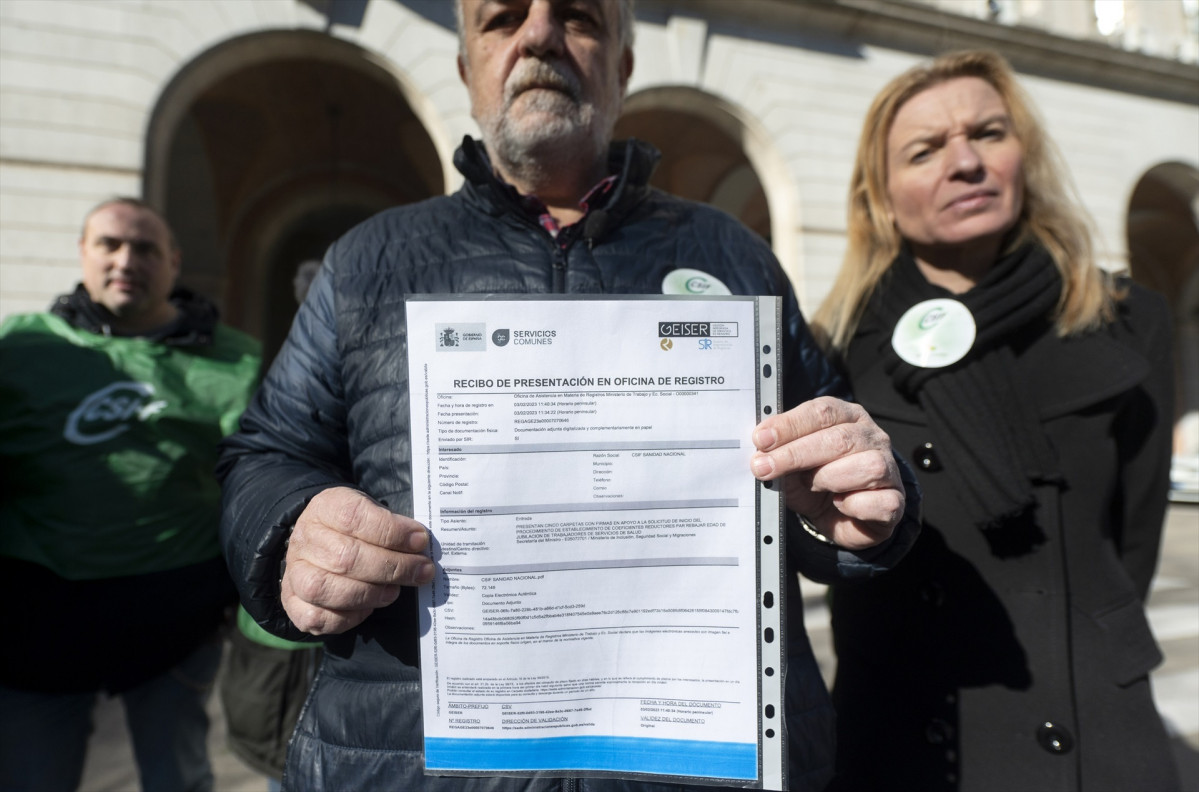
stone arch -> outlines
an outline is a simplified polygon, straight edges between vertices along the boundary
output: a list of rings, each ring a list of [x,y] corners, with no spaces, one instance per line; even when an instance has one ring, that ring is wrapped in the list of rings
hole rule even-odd
[[[1191,494],[1199,499],[1199,170],[1192,164],[1168,161],[1149,169],[1138,181],[1132,192],[1129,204],[1127,227],[1130,270],[1134,279],[1164,294],[1170,303],[1175,325],[1174,341],[1176,382],[1175,479],[1195,477],[1190,486]]]
[[[444,137],[430,104],[414,91],[390,63],[357,45],[315,31],[270,31],[230,39],[200,55],[179,71],[160,96],[150,120],[146,144],[145,195],[164,210],[184,250],[184,282],[219,301],[227,321],[261,338],[268,361],[281,343],[296,308],[292,279],[302,261],[321,257],[328,244],[358,222],[384,208],[445,193]]]
[[[712,204],[735,216],[770,243],[784,266],[797,260],[795,239],[797,194],[786,174],[790,171],[767,134],[747,112],[717,96],[686,86],[659,86],[629,95],[614,135],[618,138],[634,136],[654,144],[664,156],[653,178],[654,185],[683,197]],[[798,273],[788,272],[794,281]]]

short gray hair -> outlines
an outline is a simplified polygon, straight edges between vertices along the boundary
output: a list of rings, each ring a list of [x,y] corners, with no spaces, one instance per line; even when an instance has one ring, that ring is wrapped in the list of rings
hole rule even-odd
[[[607,3],[615,2],[619,3],[618,30],[618,37],[622,50],[633,48],[635,36],[635,11],[634,6],[635,0],[600,0]],[[463,0],[454,0],[454,6],[460,54],[465,54],[465,24],[463,6]]]

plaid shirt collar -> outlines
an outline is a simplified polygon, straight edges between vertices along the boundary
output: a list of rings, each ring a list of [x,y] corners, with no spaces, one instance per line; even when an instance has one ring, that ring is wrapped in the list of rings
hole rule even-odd
[[[556,240],[563,229],[575,226],[585,218],[592,208],[603,204],[612,191],[617,180],[617,175],[610,175],[599,182],[589,190],[579,202],[584,217],[569,226],[563,227],[550,213],[548,207],[535,195],[522,195],[511,185],[503,182],[504,186],[517,201],[526,215],[535,220]]]

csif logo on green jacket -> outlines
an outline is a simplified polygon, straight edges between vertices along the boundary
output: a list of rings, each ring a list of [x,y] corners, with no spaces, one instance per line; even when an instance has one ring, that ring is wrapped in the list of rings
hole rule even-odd
[[[156,391],[152,385],[135,381],[114,382],[86,397],[69,416],[64,427],[63,437],[69,442],[79,445],[91,445],[109,440],[128,430],[132,420],[143,421],[163,410],[167,405],[166,401],[152,399]]]

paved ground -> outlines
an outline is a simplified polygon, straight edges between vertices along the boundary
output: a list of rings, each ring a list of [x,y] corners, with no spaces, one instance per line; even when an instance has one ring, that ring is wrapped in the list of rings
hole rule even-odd
[[[1166,656],[1165,663],[1152,675],[1158,704],[1169,729],[1176,737],[1176,752],[1184,779],[1184,792],[1199,792],[1199,504],[1174,504],[1169,511],[1162,561],[1148,607],[1151,624]],[[132,758],[124,732],[123,714],[118,703],[107,699],[100,707],[81,792],[137,792],[138,786]],[[210,741],[219,792],[265,792],[267,782],[231,755],[225,745],[223,722],[215,695],[211,706],[214,726]],[[828,620],[820,587],[805,583],[805,617],[824,672],[830,679],[835,663],[829,644]]]
[[[105,699],[99,707],[80,792],[139,792],[140,788],[130,747],[125,730],[124,713],[117,699]],[[267,780],[250,769],[230,753],[226,745],[224,723],[217,696],[213,695],[210,704],[212,723],[209,744],[216,780],[216,792],[267,792]]]
[[[1175,747],[1186,792],[1199,792],[1199,503],[1173,505],[1167,525],[1166,545],[1148,606],[1148,613],[1154,633],[1162,647],[1166,660],[1153,674],[1156,700],[1168,727],[1176,738]]]

